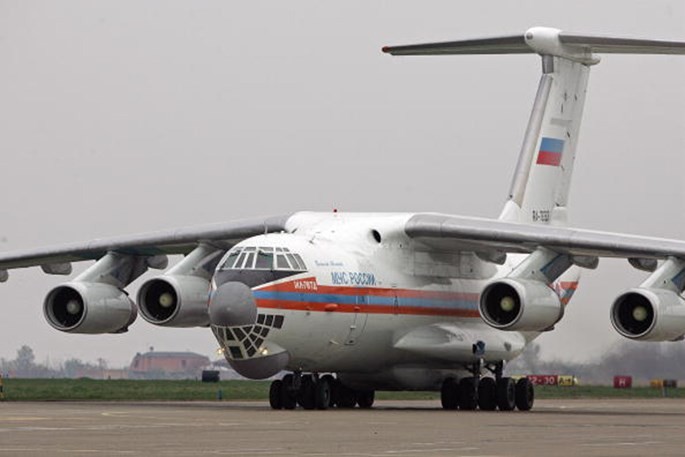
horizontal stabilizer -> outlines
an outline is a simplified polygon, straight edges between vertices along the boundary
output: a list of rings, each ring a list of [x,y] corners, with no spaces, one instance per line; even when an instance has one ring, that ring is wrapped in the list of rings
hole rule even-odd
[[[597,36],[568,34],[561,32],[559,35],[559,41],[564,45],[587,48],[596,53],[633,54],[685,54],[685,42],[673,41],[607,37]]]
[[[446,42],[393,46],[386,46],[382,48],[382,52],[394,55],[448,55],[471,54],[507,54],[530,53],[534,52],[526,43],[523,35],[500,37]]]
[[[395,55],[449,55],[472,54],[512,54],[535,53],[542,55],[552,55],[582,61],[586,63],[596,63],[596,59],[592,59],[592,53],[655,54],[685,54],[685,42],[609,37],[566,33],[556,29],[544,27],[533,27],[521,35],[433,43],[383,47],[383,52]]]

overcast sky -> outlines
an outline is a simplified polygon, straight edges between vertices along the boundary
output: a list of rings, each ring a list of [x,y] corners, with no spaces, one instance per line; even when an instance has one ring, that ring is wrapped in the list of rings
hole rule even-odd
[[[0,249],[9,250],[306,209],[325,211],[432,211],[496,217],[504,202],[539,78],[540,65],[538,56],[392,57],[379,52],[382,45],[478,37],[522,32],[532,25],[547,25],[570,31],[685,40],[685,4],[681,1],[330,1],[59,1],[0,0],[0,196]],[[607,56],[592,70],[570,202],[570,221],[581,227],[685,239],[685,183],[685,56]],[[74,356],[91,362],[102,356],[115,366],[129,363],[134,354],[154,346],[156,350],[190,350],[210,355],[218,346],[208,329],[159,329],[139,319],[127,335],[74,336],[53,330],[42,317],[42,301],[47,291],[64,280],[35,270],[12,271],[10,281],[0,286],[0,357],[13,358],[20,344],[32,346],[39,362],[57,363]],[[613,297],[646,277],[623,261],[603,261],[597,271],[588,272],[557,330],[541,338],[544,356],[587,360],[621,341],[609,323],[608,310]]]

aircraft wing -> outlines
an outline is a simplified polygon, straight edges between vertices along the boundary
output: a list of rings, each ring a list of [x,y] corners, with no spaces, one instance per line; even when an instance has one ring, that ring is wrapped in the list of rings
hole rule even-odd
[[[150,256],[170,254],[186,254],[193,250],[199,243],[206,242],[227,248],[246,238],[269,232],[276,232],[284,230],[288,216],[278,216],[274,217],[250,219],[192,227],[100,239],[51,247],[0,253],[0,272],[5,272],[6,277],[6,270],[40,265],[47,272],[50,266],[65,264],[78,261],[99,259],[109,252],[114,252],[133,255]]]
[[[404,227],[407,235],[437,249],[453,250],[466,250],[482,253],[497,251],[504,253],[529,253],[541,246],[557,252],[574,256],[603,257],[613,257],[633,259],[663,259],[670,256],[685,258],[685,241],[648,237],[547,225],[532,225],[489,219],[471,218],[440,214],[431,214],[419,213],[410,218]]]

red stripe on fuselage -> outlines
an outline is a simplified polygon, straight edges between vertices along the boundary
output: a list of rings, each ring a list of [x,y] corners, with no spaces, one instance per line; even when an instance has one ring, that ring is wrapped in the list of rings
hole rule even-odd
[[[370,314],[424,315],[431,316],[442,316],[472,318],[480,317],[480,313],[476,310],[441,308],[436,308],[405,306],[371,305],[336,304],[335,309],[326,308],[332,304],[281,300],[263,299],[259,299],[256,304],[259,308],[317,312],[354,313],[360,312]]]

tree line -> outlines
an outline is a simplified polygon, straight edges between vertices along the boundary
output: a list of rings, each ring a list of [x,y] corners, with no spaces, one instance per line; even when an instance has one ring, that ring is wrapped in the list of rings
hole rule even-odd
[[[685,342],[681,341],[663,343],[626,341],[620,343],[587,362],[575,362],[560,360],[545,360],[540,356],[541,350],[540,344],[536,342],[530,343],[519,357],[507,365],[506,370],[508,374],[533,374],[544,375],[548,374],[571,375],[576,376],[582,384],[606,385],[611,384],[613,377],[617,375],[631,376],[638,382],[647,382],[653,379],[672,379],[685,381]]]
[[[0,357],[0,374],[5,377],[24,378],[65,378],[88,377],[102,377],[107,368],[107,361],[101,358],[95,363],[84,362],[77,358],[72,358],[68,359],[56,367],[52,367],[45,364],[36,363],[34,351],[29,345],[22,345],[17,351],[15,359],[9,360]]]

